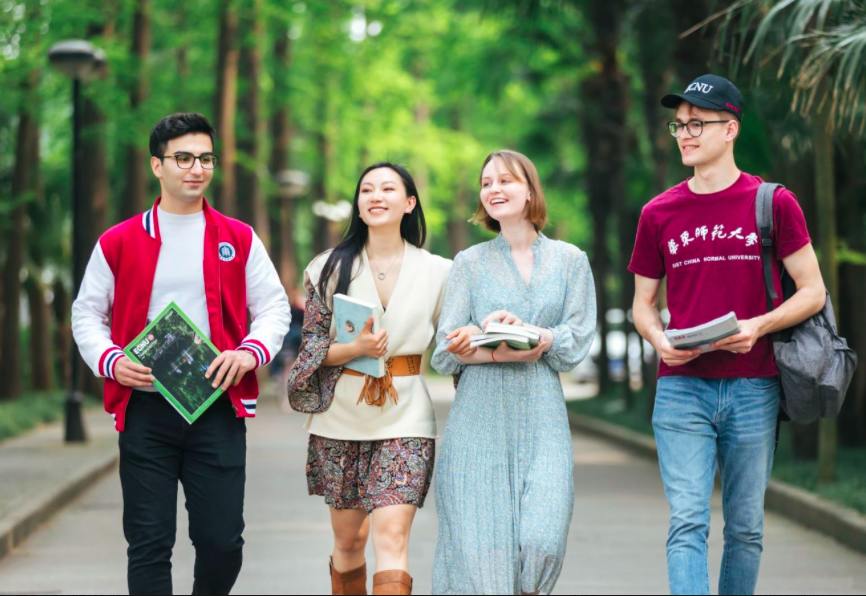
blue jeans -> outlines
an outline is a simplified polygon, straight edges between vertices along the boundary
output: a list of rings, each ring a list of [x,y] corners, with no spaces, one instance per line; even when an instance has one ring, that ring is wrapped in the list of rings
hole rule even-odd
[[[665,377],[659,380],[653,418],[653,426],[657,444],[662,478],[671,513],[667,551],[669,586],[672,594],[709,594],[707,543],[710,529],[710,504],[717,464],[721,475],[724,521],[724,548],[718,594],[754,594],[762,553],[764,497],[773,465],[776,424],[780,403],[780,386],[778,378],[704,379],[681,377]]]

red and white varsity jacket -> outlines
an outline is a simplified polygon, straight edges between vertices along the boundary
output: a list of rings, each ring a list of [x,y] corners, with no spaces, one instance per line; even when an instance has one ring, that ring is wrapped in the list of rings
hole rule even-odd
[[[114,367],[123,354],[122,350],[146,327],[150,301],[161,245],[157,209],[159,198],[151,209],[111,228],[101,236],[94,250],[72,310],[73,335],[83,358],[97,376],[105,378],[104,395],[105,409],[114,419],[116,430],[123,432],[125,425],[125,414],[132,390],[114,379]],[[246,350],[254,355],[260,367],[267,364],[280,349],[289,327],[291,315],[287,297],[278,275],[262,243],[249,225],[223,215],[211,208],[205,199],[204,287],[212,342],[219,350]],[[228,394],[238,417],[255,417],[258,392],[256,374],[245,375],[238,387],[230,387]]]

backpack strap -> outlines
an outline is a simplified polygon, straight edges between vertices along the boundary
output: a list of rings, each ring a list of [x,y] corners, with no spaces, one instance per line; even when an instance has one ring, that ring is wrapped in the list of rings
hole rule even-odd
[[[756,219],[761,238],[761,254],[768,312],[774,310],[774,302],[778,297],[772,275],[772,264],[774,244],[772,238],[773,226],[773,198],[777,188],[784,188],[782,184],[772,183],[762,183],[757,191],[756,210]]]

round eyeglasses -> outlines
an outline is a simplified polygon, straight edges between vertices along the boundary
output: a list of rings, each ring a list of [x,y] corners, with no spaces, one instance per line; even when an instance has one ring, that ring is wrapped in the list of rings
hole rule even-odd
[[[696,120],[692,120],[684,124],[680,122],[669,122],[668,126],[670,133],[673,137],[678,138],[681,136],[683,129],[688,128],[689,134],[693,137],[700,137],[703,131],[704,125],[709,124],[730,122],[732,120],[703,121]]]

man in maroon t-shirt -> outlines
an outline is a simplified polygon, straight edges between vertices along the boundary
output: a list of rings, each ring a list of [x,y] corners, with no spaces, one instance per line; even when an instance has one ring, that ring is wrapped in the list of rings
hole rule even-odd
[[[667,95],[661,104],[676,111],[669,127],[678,144],[684,165],[694,168],[694,176],[650,201],[643,209],[629,270],[637,276],[633,316],[640,334],[653,345],[662,358],[653,421],[662,477],[672,512],[667,546],[669,583],[672,594],[709,594],[707,551],[711,498],[717,464],[722,478],[725,547],[718,594],[754,594],[762,550],[764,495],[772,468],[780,388],[770,334],[797,325],[822,310],[826,290],[801,209],[793,193],[781,188],[774,196],[775,284],[781,297],[780,271],[782,263],[799,288],[795,296],[768,313],[761,261],[761,240],[756,222],[756,196],[761,179],[738,170],[733,152],[743,116],[743,96],[730,80],[707,74],[693,81],[683,94]],[[658,306],[661,283],[666,278],[671,330],[694,327],[735,312],[741,333],[712,345],[710,352],[675,350],[667,339]]]

